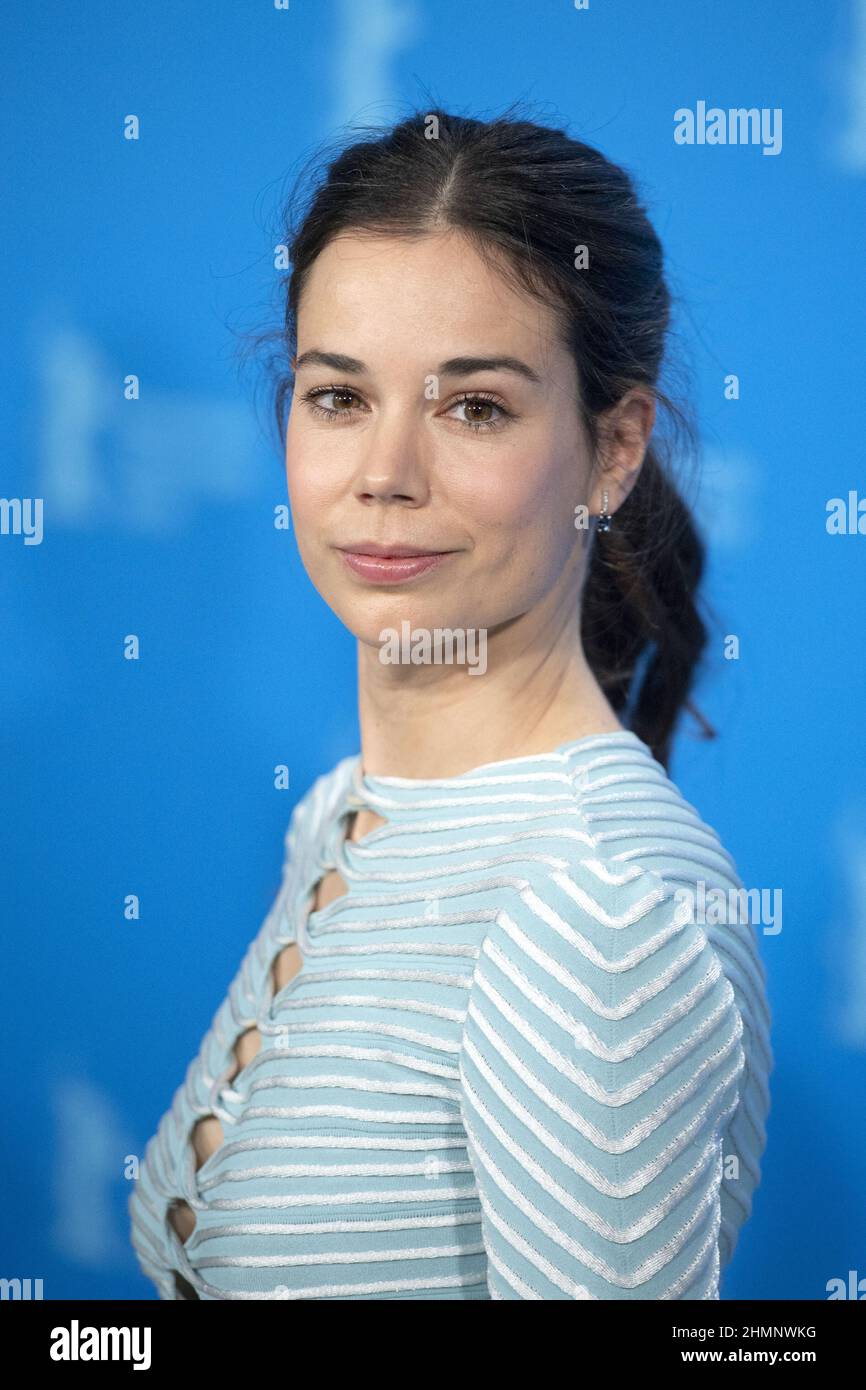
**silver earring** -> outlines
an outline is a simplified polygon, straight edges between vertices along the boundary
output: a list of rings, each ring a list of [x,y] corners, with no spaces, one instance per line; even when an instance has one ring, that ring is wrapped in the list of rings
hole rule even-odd
[[[611,527],[611,517],[608,512],[608,493],[605,489],[603,493],[602,510],[597,519],[597,531],[608,532]]]

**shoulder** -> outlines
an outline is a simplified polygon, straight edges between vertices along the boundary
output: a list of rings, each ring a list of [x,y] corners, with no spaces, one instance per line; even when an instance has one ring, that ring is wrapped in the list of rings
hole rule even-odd
[[[523,908],[539,913],[539,903],[548,904],[547,916],[579,917],[600,927],[627,920],[634,938],[644,918],[674,916],[684,926],[691,911],[696,927],[704,929],[708,941],[725,954],[738,948],[752,954],[760,971],[754,926],[738,912],[749,905],[736,863],[714,827],[699,812],[639,738],[625,732],[577,742],[561,754],[551,788],[561,812],[552,817],[544,855],[530,856],[525,864],[525,887],[518,892]],[[730,901],[732,912],[705,913],[707,901]]]
[[[522,883],[509,895],[482,949],[489,964],[499,951],[521,966],[522,978],[555,983],[561,1001],[587,1021],[593,1012],[605,1023],[605,1008],[652,1028],[699,1008],[702,998],[721,1011],[727,1009],[748,1050],[755,1047],[754,1069],[764,1076],[771,1065],[766,979],[753,917],[753,902],[722,840],[636,735],[624,734],[579,742],[564,754],[559,785],[569,793],[545,854],[528,862]]]
[[[736,864],[713,826],[708,823],[642,741],[629,732],[579,743],[564,754],[562,770],[584,833],[580,847],[570,858],[570,870],[575,874],[599,878],[599,865],[637,865],[669,882],[693,883],[706,874],[738,882]]]
[[[529,851],[484,940],[478,967],[509,976],[511,995],[546,1010],[552,999],[572,1012],[571,1021],[606,1030],[606,1022],[633,1014],[645,1025],[654,1022],[653,998],[660,1017],[676,1009],[679,998],[695,998],[700,986],[733,1005],[735,1001],[718,954],[695,908],[700,885],[734,887],[740,883],[734,863],[718,836],[683,795],[640,738],[626,732],[577,741],[543,767],[543,778],[524,787],[528,815],[531,801],[548,799],[552,810],[541,852]]]
[[[724,1036],[723,1052],[731,1068],[728,1081],[734,1080],[744,1060],[738,1046],[744,1027],[735,991],[723,967],[723,959],[696,915],[692,896],[647,865],[588,859],[570,867],[537,873],[506,900],[487,931],[475,966],[469,1016],[474,1025],[504,1026],[514,1042],[536,1040],[541,1058],[546,1047],[579,1049],[600,1065],[612,1062],[640,1063],[643,1068],[661,1062],[667,1071],[674,1051],[691,1068],[698,1051],[705,1062],[713,1054],[717,1066],[722,1060],[720,1027]]]
[[[318,776],[296,804],[291,814],[289,824],[284,836],[284,847],[287,860],[304,845],[314,839],[320,830],[327,825],[340,804],[351,782],[358,760],[357,755],[351,755],[342,759],[330,770]]]

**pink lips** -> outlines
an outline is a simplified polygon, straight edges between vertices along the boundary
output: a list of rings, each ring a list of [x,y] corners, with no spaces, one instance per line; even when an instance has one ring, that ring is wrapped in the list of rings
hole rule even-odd
[[[343,552],[345,562],[352,571],[361,577],[379,583],[398,583],[415,577],[433,568],[445,558],[443,553],[402,557],[377,557],[349,552]]]
[[[426,552],[415,547],[400,545],[384,545],[364,542],[340,548],[345,563],[358,576],[374,583],[397,584],[416,577],[434,568],[455,552]]]

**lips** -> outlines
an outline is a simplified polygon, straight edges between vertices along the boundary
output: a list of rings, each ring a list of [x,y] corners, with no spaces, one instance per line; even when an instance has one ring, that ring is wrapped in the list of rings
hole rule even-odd
[[[448,553],[436,547],[424,546],[416,546],[396,543],[382,543],[371,541],[360,541],[348,543],[339,547],[343,552],[385,558],[399,558]]]
[[[358,577],[373,583],[386,584],[400,583],[420,576],[439,566],[456,552],[432,550],[404,544],[371,542],[364,541],[338,547],[348,568]]]

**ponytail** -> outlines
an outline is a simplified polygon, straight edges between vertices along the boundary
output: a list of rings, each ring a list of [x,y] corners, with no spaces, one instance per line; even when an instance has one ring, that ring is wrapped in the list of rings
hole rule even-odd
[[[615,713],[648,745],[658,761],[668,767],[671,740],[681,707],[687,708],[699,721],[707,738],[716,734],[689,698],[708,635],[697,605],[697,590],[704,570],[705,549],[689,510],[650,445],[633,489],[612,518],[609,531],[596,533],[583,593],[582,639],[587,659]]]

